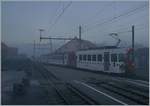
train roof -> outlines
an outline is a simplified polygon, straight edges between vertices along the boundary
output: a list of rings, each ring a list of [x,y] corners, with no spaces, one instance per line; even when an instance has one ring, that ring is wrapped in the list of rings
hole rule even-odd
[[[121,49],[121,47],[113,46],[103,46],[101,47],[92,48],[86,49],[82,49],[78,50],[80,51],[93,50],[97,50],[110,49]]]

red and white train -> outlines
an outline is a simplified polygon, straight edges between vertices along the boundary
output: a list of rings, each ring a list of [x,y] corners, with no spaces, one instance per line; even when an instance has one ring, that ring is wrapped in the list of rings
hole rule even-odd
[[[128,48],[121,48],[113,46],[106,46],[104,47],[96,48],[81,50],[75,52],[65,53],[61,55],[61,59],[59,55],[59,59],[55,58],[55,63],[54,62],[54,60],[49,59],[48,63],[53,64],[57,64],[63,65],[70,66],[78,68],[91,70],[94,71],[101,71],[109,73],[126,73],[133,72],[134,70],[134,65],[132,61],[132,54],[133,50]],[[57,63],[56,61],[57,59]]]
[[[86,69],[92,70],[101,71],[109,73],[119,73],[132,72],[134,69],[134,64],[132,62],[132,49],[121,48],[113,47],[101,47],[103,48],[91,49],[85,50],[81,50],[76,52],[77,59],[76,63],[76,67]]]

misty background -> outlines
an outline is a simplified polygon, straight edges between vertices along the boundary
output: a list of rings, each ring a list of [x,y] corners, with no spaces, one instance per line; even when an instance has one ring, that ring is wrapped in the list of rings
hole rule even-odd
[[[49,48],[49,40],[42,40],[40,43],[39,27],[45,30],[42,36],[51,37],[69,37],[73,38],[79,35],[79,25],[83,26],[82,27],[82,39],[88,40],[100,46],[107,45],[112,45],[116,43],[116,40],[109,36],[109,34],[114,32],[118,34],[121,41],[121,46],[125,46],[129,47],[131,44],[131,34],[132,36],[131,29],[132,25],[135,25],[135,41],[136,47],[148,47],[149,45],[149,5],[148,1],[71,1],[28,1],[17,1],[13,2],[9,1],[4,1],[1,3],[2,9],[2,42],[15,47],[19,48],[19,53],[25,53],[30,57],[33,53],[33,41],[35,40],[37,44],[42,44],[37,48],[43,48],[42,51],[37,49],[37,54],[42,54],[50,52],[48,48]],[[59,47],[68,41],[53,41],[53,51]]]

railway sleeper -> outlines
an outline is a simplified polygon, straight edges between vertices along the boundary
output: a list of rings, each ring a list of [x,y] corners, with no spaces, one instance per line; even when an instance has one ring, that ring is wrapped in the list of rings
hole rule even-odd
[[[82,94],[75,89],[70,86],[71,85],[65,84],[61,84],[56,86],[57,88],[57,90],[59,94],[60,95],[66,100],[69,105],[82,105],[95,104],[93,103],[92,103],[88,100],[90,99],[87,99],[85,95]]]
[[[143,105],[148,104],[149,100],[148,99],[144,99],[139,96],[135,95],[132,94],[132,93],[125,91],[124,90],[115,88],[106,84],[103,84],[99,87],[103,87],[105,89],[120,95],[131,100],[137,102],[135,103],[142,104]]]
[[[74,105],[78,105],[87,104],[82,98],[73,91],[69,89],[69,88],[65,86],[63,89],[61,86],[62,90],[61,88],[62,94],[66,97],[64,98],[68,98],[67,99],[70,103],[68,104],[72,105],[70,104]]]
[[[67,87],[71,89],[69,90],[71,90],[81,97],[83,100],[87,102],[87,104],[93,105],[97,105],[98,103],[94,100],[79,90],[72,85],[73,84],[67,83]]]
[[[132,89],[128,87],[127,89],[123,87],[121,87],[112,82],[111,82],[107,83],[107,84],[118,89],[121,89],[136,95],[139,96],[144,97],[142,98],[147,98],[148,100],[149,96],[142,92],[140,92],[134,89]]]
[[[50,86],[46,85],[48,86],[44,86],[41,88],[43,88],[48,98],[48,104],[53,105],[57,105],[57,104],[61,105],[65,105],[66,103],[62,98],[58,97],[57,98],[58,94],[59,93],[55,92],[52,91],[56,89],[52,88],[50,90]]]
[[[55,90],[58,95],[59,95],[66,105],[72,104],[65,98],[65,97],[60,90],[55,87],[54,88]]]
[[[114,80],[112,81],[120,84],[118,85],[122,85],[122,86],[134,89],[136,89],[142,92],[149,92],[149,89],[144,87],[138,86],[137,86],[126,81],[122,81],[124,82],[123,84],[121,80],[121,82],[119,81]]]

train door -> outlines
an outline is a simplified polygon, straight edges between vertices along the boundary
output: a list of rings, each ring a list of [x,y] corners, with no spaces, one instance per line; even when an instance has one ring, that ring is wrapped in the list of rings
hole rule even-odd
[[[108,71],[109,70],[110,60],[110,56],[109,52],[104,52],[104,71]]]

